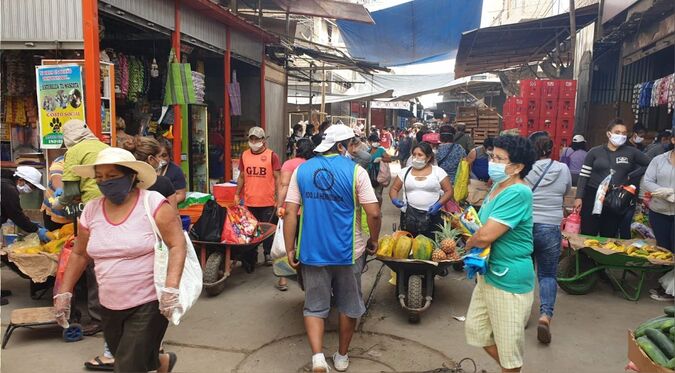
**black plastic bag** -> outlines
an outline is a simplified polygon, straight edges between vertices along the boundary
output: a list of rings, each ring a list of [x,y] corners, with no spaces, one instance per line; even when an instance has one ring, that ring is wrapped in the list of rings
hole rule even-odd
[[[190,237],[198,241],[213,242],[221,242],[221,235],[227,211],[213,200],[210,200],[205,203],[203,211],[197,222],[195,223],[190,231]]]

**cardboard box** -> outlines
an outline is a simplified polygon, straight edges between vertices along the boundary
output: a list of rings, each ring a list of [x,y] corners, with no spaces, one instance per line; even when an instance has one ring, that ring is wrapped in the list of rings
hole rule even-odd
[[[658,365],[653,362],[641,349],[638,345],[634,336],[633,331],[629,330],[628,333],[628,359],[634,363],[641,373],[675,373],[675,371]]]

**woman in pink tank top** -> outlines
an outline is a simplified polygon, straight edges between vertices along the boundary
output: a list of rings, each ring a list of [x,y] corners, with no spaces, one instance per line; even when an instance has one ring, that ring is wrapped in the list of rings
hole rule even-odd
[[[186,244],[176,212],[159,193],[145,190],[156,181],[156,172],[149,164],[136,160],[130,152],[117,148],[108,148],[99,153],[94,164],[74,167],[72,171],[80,177],[94,178],[103,195],[87,204],[79,220],[78,235],[67,265],[63,281],[54,300],[57,323],[65,327],[68,323],[73,288],[89,261],[93,259],[101,306],[104,337],[115,359],[114,369],[118,372],[172,371],[177,359],[174,353],[159,354],[159,348],[168,324],[168,319],[174,308],[178,307],[179,286],[186,254]],[[166,282],[158,297],[154,282],[154,249],[156,238],[150,219],[154,219],[169,251],[169,260]],[[146,199],[149,211],[144,207]]]

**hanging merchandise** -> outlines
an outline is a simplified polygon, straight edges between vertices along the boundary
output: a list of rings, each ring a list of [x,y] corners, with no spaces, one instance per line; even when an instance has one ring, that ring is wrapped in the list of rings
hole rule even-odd
[[[19,51],[6,51],[4,57],[4,63],[6,66],[5,75],[5,79],[7,82],[5,94],[11,96],[26,96],[34,92],[35,82],[33,78],[35,76],[30,63],[26,63],[26,60],[32,58]]]
[[[195,95],[197,103],[204,103],[205,93],[205,75],[202,73],[196,71],[192,71],[192,79],[194,87]]]
[[[170,59],[168,77],[166,84],[166,91],[164,97],[164,105],[183,105],[196,103],[194,88],[192,78],[191,68],[189,63],[177,63],[173,49],[170,56]]]
[[[632,100],[631,104],[635,117],[636,122],[639,118],[640,110],[650,107],[656,107],[662,105],[667,105],[669,114],[675,107],[675,73],[655,80],[634,84],[632,92]]]
[[[232,73],[232,82],[228,88],[228,92],[230,97],[231,109],[231,115],[237,116],[241,116],[241,95],[239,82],[237,80],[237,73],[235,69]]]
[[[139,98],[143,92],[145,87],[144,82],[144,69],[142,61],[138,58],[134,56],[129,57],[128,82],[128,87],[127,98],[129,102],[137,102]]]

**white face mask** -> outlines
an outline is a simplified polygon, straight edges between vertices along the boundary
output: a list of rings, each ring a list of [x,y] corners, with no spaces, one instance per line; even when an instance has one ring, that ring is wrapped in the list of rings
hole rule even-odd
[[[256,143],[254,143],[250,141],[248,143],[250,148],[253,152],[257,152],[263,147],[263,143],[262,142]]]
[[[637,135],[634,138],[634,143],[639,144],[643,142],[644,140],[644,138]]]
[[[161,159],[159,160],[158,161],[158,165],[156,169],[156,172],[159,172],[164,169],[164,168],[167,164],[167,161]]]
[[[371,145],[371,147],[376,148],[380,147],[380,143],[378,142],[372,142]]]
[[[412,161],[412,167],[419,170],[419,169],[423,169],[426,166],[427,162],[425,159],[413,158]]]
[[[26,183],[26,184],[21,185],[17,185],[17,190],[20,192],[18,193],[27,194],[32,192],[32,189],[30,185]]]
[[[627,139],[627,136],[618,134],[610,133],[609,135],[609,139],[612,144],[618,147],[624,145]]]

